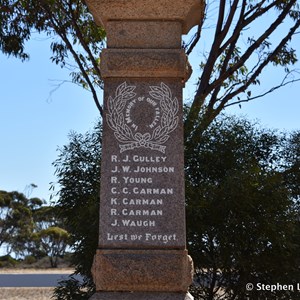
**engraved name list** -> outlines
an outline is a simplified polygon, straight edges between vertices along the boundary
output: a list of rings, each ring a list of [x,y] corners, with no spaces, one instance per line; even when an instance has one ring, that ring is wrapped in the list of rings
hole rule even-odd
[[[118,154],[111,156],[112,167],[110,181],[111,186],[110,190],[109,201],[110,210],[109,214],[110,218],[109,223],[112,228],[111,232],[106,232],[106,237],[108,241],[143,241],[145,242],[160,241],[166,244],[177,239],[176,234],[171,231],[167,233],[159,231],[160,225],[168,212],[168,203],[172,202],[172,198],[177,189],[170,185],[162,187],[159,183],[159,175],[166,174],[175,173],[175,166],[167,166],[167,156],[152,156],[126,155],[122,160]],[[118,227],[118,233],[114,233],[113,227]],[[123,228],[123,234],[120,228]],[[143,230],[139,230],[142,226]],[[146,227],[148,230],[144,232]],[[144,174],[141,177],[140,173]],[[127,230],[129,228],[134,230]]]
[[[100,243],[115,247],[127,245],[132,248],[147,247],[157,247],[162,244],[168,247],[175,247],[184,237],[178,237],[181,230],[175,219],[184,218],[182,206],[182,201],[177,201],[177,198],[183,199],[182,182],[178,181],[181,166],[172,158],[172,149],[168,149],[168,141],[172,132],[176,130],[178,123],[178,99],[172,96],[170,88],[164,83],[149,87],[149,95],[136,97],[135,86],[131,86],[124,82],[116,88],[115,97],[108,97],[108,112],[106,120],[108,126],[113,134],[116,143],[115,150],[110,152],[103,174],[102,180],[107,188],[102,193],[102,200],[100,210]],[[146,121],[135,116],[136,106],[146,115],[150,115]]]

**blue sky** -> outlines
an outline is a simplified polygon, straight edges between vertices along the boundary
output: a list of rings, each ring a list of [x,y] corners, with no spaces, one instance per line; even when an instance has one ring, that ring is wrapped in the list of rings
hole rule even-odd
[[[28,51],[31,57],[30,62],[23,62],[12,57],[8,58],[0,53],[0,85],[1,89],[0,100],[0,139],[1,143],[0,152],[0,190],[26,192],[26,186],[33,183],[38,186],[30,196],[35,196],[48,200],[50,195],[49,188],[49,183],[56,180],[54,174],[54,169],[51,164],[58,156],[57,148],[68,142],[68,133],[72,130],[83,133],[92,128],[99,115],[90,93],[71,83],[65,83],[51,95],[51,91],[55,89],[55,84],[68,79],[69,72],[50,62],[49,41],[36,38],[28,42]],[[261,99],[242,105],[242,109],[235,107],[228,112],[244,115],[251,119],[258,119],[263,126],[285,130],[291,130],[300,129],[299,116],[300,107],[299,94],[300,83],[288,86]],[[263,78],[264,82],[269,86],[279,81],[278,72],[271,69]],[[195,77],[192,77],[187,84],[184,94],[186,98],[192,97],[194,90]],[[192,59],[192,65],[198,53],[195,52]],[[198,69],[194,67],[195,75]]]
[[[54,170],[51,164],[57,157],[57,148],[67,143],[68,139],[68,133],[72,130],[79,132],[85,132],[91,128],[99,115],[91,97],[90,93],[71,83],[65,83],[50,96],[51,92],[60,81],[68,79],[69,72],[50,62],[49,46],[48,42],[35,39],[29,43],[28,48],[31,58],[29,62],[22,62],[12,57],[8,58],[0,54],[0,84],[1,88],[0,101],[1,106],[0,115],[0,139],[1,143],[0,154],[0,189],[9,191],[16,190],[24,192],[27,185],[33,183],[38,186],[31,195],[40,197],[46,200],[49,198],[49,182],[55,181]]]

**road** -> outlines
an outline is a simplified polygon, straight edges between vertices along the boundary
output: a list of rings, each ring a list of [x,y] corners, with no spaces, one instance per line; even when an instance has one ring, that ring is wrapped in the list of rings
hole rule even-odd
[[[57,286],[57,283],[62,280],[68,279],[69,274],[0,274],[0,287],[53,287]],[[72,276],[80,281],[81,277],[81,276],[77,275]]]

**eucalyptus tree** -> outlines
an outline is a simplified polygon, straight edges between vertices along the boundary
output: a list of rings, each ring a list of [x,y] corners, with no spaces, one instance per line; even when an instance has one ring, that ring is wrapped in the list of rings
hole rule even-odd
[[[190,144],[191,148],[187,153],[185,160],[187,227],[187,240],[189,251],[193,258],[196,271],[195,284],[191,289],[196,299],[217,299],[221,295],[227,299],[242,299],[246,296],[256,300],[263,296],[272,299],[283,299],[297,297],[287,291],[279,292],[272,295],[255,293],[247,294],[245,288],[246,282],[262,282],[266,284],[274,282],[288,283],[299,277],[300,228],[299,223],[299,166],[300,159],[299,142],[299,133],[295,132],[290,135],[281,134],[275,131],[264,129],[246,120],[228,116],[223,116],[214,120],[204,132],[200,143]],[[93,130],[84,134],[72,133],[68,144],[60,148],[59,157],[54,163],[59,185],[57,206],[66,222],[66,227],[70,234],[76,272],[84,275],[85,281],[83,286],[71,279],[61,284],[55,291],[57,299],[66,299],[68,293],[80,299],[87,299],[94,289],[90,271],[97,243],[98,235],[99,192],[101,149],[101,126],[97,125]],[[83,294],[84,288],[88,288],[88,294]]]
[[[265,0],[242,0],[222,1],[206,0],[204,17],[200,20],[196,32],[188,37],[191,39],[182,43],[188,57],[193,52],[202,53],[193,58],[194,70],[200,65],[199,82],[195,90],[195,94],[191,102],[191,108],[185,122],[185,139],[186,143],[193,139],[200,139],[202,133],[220,112],[227,107],[262,97],[278,88],[299,80],[299,71],[293,68],[297,60],[297,52],[291,44],[296,36],[300,25],[300,16],[298,0],[277,0],[273,1]],[[23,60],[29,59],[29,55],[26,51],[26,41],[30,39],[33,32],[46,34],[51,39],[52,61],[61,66],[71,69],[70,74],[74,82],[90,90],[97,107],[102,115],[102,108],[98,92],[102,88],[101,71],[98,66],[100,52],[105,43],[105,33],[104,29],[96,25],[84,1],[76,0],[0,0],[0,50],[7,55],[13,55]],[[262,73],[270,66],[277,68],[282,67],[284,72],[281,81],[261,92],[253,87],[263,83]]]
[[[60,148],[58,158],[53,164],[56,170],[57,182],[53,184],[53,192],[57,197],[56,208],[58,209],[60,218],[64,220],[65,229],[68,231],[70,247],[73,253],[72,257],[72,261],[75,267],[75,273],[80,273],[84,279],[83,283],[76,282],[76,280],[72,279],[62,282],[55,291],[56,299],[87,299],[93,294],[94,286],[92,279],[91,270],[93,259],[98,243],[100,179],[101,143],[102,139],[101,134],[101,124],[99,123],[90,131],[84,134],[79,134],[73,131],[69,136],[69,143]]]
[[[0,0],[0,50],[5,54],[14,56],[24,61],[29,60],[30,54],[26,52],[26,42],[31,38],[32,34],[39,33],[51,40],[51,61],[60,66],[69,69],[72,81],[91,91],[93,100],[101,113],[102,109],[97,93],[97,89],[101,88],[102,84],[100,71],[98,67],[99,59],[99,54],[104,44],[105,33],[103,29],[97,26],[83,1],[63,0],[56,1],[50,0]]]
[[[36,198],[28,198],[22,193],[15,191],[12,192],[0,191],[0,246],[4,244],[6,245],[7,253],[13,252],[17,255],[23,256],[27,254],[30,247],[32,234],[35,228],[35,224],[33,220],[33,215],[36,210],[44,204],[43,200]]]
[[[191,289],[197,299],[262,299],[296,299],[299,295],[299,291],[284,290],[271,291],[255,289],[258,283],[267,285],[276,282],[283,284],[295,284],[294,279],[299,277],[300,262],[297,254],[300,249],[299,202],[299,139],[299,134],[294,133],[290,136],[273,131],[260,128],[245,120],[228,117],[213,121],[209,127],[202,135],[201,143],[194,143],[186,159],[187,236],[189,251],[193,258],[196,271],[195,284]],[[247,282],[253,284],[253,291],[247,291],[246,286]]]

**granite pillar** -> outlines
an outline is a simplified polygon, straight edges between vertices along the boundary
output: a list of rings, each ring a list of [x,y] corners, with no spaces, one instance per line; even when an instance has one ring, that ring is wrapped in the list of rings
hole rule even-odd
[[[203,12],[203,4],[201,0],[88,0],[87,3],[96,21],[105,27],[107,34],[107,49],[102,51],[100,68],[104,83],[103,149],[101,171],[100,218],[99,244],[92,270],[97,293],[90,298],[94,300],[177,299],[193,299],[187,292],[193,276],[193,263],[186,250],[183,143],[182,104],[182,89],[191,72],[184,52],[181,48],[181,35],[187,33],[192,27],[200,22]]]

